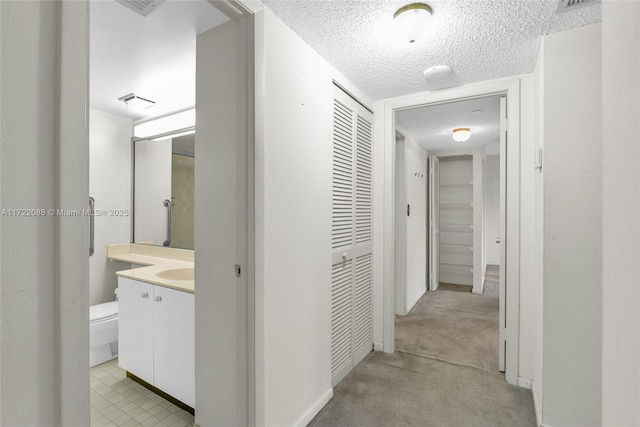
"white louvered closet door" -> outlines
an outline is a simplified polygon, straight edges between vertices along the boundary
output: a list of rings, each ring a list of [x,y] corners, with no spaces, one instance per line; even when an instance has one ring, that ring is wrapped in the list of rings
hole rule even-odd
[[[331,319],[332,385],[336,385],[373,349],[372,328],[372,114],[336,87],[334,103],[333,154],[332,251],[332,288]]]

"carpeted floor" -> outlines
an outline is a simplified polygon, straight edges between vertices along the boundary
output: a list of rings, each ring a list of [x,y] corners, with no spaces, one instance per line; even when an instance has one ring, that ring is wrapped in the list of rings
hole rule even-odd
[[[426,293],[418,302],[407,316],[396,316],[396,351],[448,362],[459,365],[475,367],[491,371],[498,371],[498,319],[499,299],[497,293],[487,293],[480,295],[471,293],[471,287],[442,284],[438,291]]]
[[[471,294],[469,287],[442,284],[439,290],[425,294],[408,315],[396,317],[396,354],[372,352],[334,389],[334,397],[309,425],[312,426],[514,426],[536,426],[531,391],[509,385],[498,370],[498,300],[497,271],[487,276],[484,295]]]

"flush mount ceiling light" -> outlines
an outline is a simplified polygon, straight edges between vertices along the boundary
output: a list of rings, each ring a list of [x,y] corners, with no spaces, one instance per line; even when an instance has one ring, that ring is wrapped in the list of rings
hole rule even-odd
[[[424,35],[428,23],[432,16],[432,9],[429,5],[422,3],[411,3],[400,8],[395,12],[393,17],[397,31],[403,42],[414,43],[419,40]]]
[[[133,111],[143,110],[152,107],[156,104],[155,102],[145,98],[138,96],[133,93],[131,93],[118,98],[118,99],[126,104],[128,110],[135,110]]]
[[[463,142],[469,139],[470,137],[471,131],[470,133],[470,128],[464,127],[459,128],[453,129],[452,136],[455,141],[459,142]]]

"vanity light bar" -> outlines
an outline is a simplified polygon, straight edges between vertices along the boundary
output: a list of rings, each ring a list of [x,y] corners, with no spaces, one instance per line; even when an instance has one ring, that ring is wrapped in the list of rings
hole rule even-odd
[[[181,112],[158,118],[145,121],[134,125],[134,137],[138,139],[156,139],[163,136],[174,136],[180,132],[188,132],[195,129],[195,109],[190,109]]]

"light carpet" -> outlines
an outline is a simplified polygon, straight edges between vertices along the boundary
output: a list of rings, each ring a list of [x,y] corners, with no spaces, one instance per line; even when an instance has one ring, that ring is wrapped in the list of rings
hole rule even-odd
[[[334,397],[309,425],[312,426],[494,426],[533,427],[536,423],[531,391],[508,384],[498,370],[498,314],[497,275],[488,277],[485,295],[472,294],[468,288],[443,284],[438,291],[426,293],[408,315],[396,317],[396,354],[372,352],[334,389]]]

